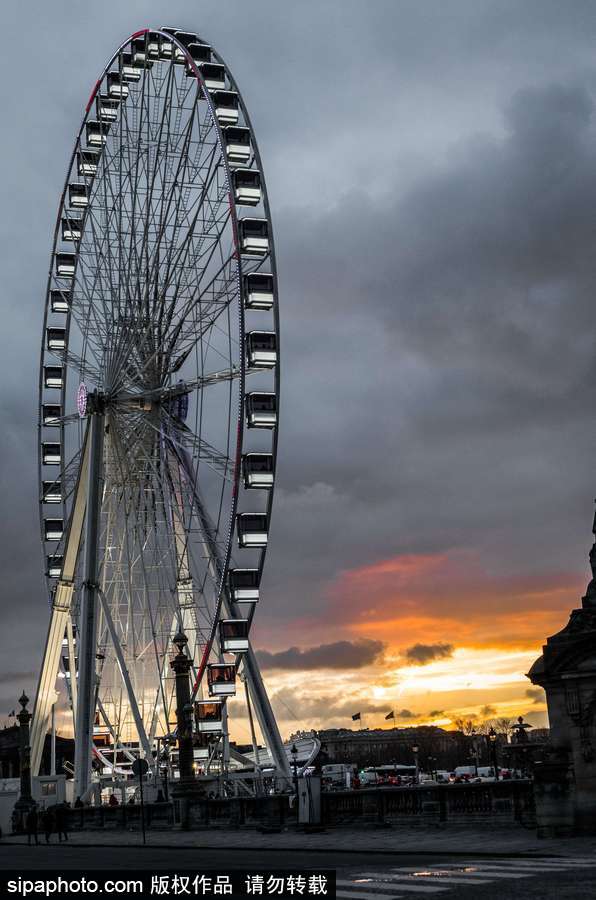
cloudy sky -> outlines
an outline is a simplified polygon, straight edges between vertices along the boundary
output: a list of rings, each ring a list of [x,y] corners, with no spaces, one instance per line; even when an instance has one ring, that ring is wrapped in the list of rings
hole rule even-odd
[[[267,175],[279,259],[283,355],[283,407],[278,483],[263,598],[255,622],[255,641],[284,735],[300,727],[350,724],[350,713],[362,711],[366,725],[380,724],[392,708],[401,722],[450,724],[456,716],[527,715],[535,725],[544,723],[544,698],[523,678],[546,636],[563,626],[586,586],[594,481],[596,218],[596,7],[587,0],[424,0],[303,0],[299,5],[262,0],[88,2],[32,0],[4,9],[1,72],[0,250],[3,279],[2,415],[0,437],[2,602],[0,716],[11,710],[23,686],[33,692],[47,620],[37,521],[36,448],[36,385],[43,302],[54,216],[70,150],[89,92],[106,60],[125,35],[147,25],[177,24],[206,36],[230,63],[250,109]]]

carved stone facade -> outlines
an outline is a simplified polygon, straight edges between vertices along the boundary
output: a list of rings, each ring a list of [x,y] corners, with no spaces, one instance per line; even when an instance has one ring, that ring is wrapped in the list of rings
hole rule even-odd
[[[558,633],[548,638],[541,657],[533,665],[528,676],[533,683],[542,686],[546,693],[550,728],[551,758],[544,761],[544,776],[551,769],[557,769],[557,778],[553,780],[553,792],[547,789],[548,780],[537,772],[537,784],[549,799],[553,823],[552,832],[560,834],[570,830],[583,833],[596,833],[596,540],[590,552],[590,562],[593,576],[582,602],[582,607],[572,611],[567,625]],[[552,804],[555,796],[559,797],[559,825],[555,826],[557,813]],[[563,824],[563,807],[567,810],[568,827]],[[596,536],[596,516],[593,531]],[[538,807],[540,799],[537,792]]]

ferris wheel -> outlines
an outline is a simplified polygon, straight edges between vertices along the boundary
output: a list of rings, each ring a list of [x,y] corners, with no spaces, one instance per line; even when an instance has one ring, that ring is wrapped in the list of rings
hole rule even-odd
[[[225,752],[229,729],[227,699],[234,695],[239,675],[245,683],[250,725],[253,710],[275,767],[287,776],[288,762],[248,635],[256,606],[267,544],[275,474],[279,407],[279,326],[273,233],[262,166],[250,119],[234,78],[219,54],[197,34],[164,27],[136,32],[112,55],[91,93],[73,149],[56,221],[46,295],[39,383],[39,450],[40,518],[51,613],[32,725],[32,771],[37,773],[58,682],[67,693],[76,738],[75,793],[83,796],[90,784],[92,757],[114,767],[117,754],[150,756],[155,741],[175,728],[175,700],[169,662],[174,634],[185,632],[191,657],[197,725],[206,755]]]

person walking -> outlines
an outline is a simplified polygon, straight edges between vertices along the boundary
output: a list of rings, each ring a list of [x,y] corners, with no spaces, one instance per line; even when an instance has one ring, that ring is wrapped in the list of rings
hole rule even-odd
[[[66,806],[63,804],[59,804],[55,809],[55,826],[59,842],[66,841],[68,842]]]
[[[35,844],[39,845],[38,836],[38,815],[36,806],[31,807],[26,816],[25,824],[28,838],[28,845],[31,846],[31,838],[35,837]]]
[[[48,808],[43,810],[41,818],[46,844],[50,843],[51,834],[54,829],[54,816],[52,808]]]

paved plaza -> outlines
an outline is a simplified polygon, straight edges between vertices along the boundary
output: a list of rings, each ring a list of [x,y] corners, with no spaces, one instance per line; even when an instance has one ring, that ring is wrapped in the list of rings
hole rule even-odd
[[[476,829],[464,828],[386,828],[363,827],[356,829],[336,829],[306,832],[287,829],[279,832],[264,832],[248,829],[227,830],[213,828],[202,831],[157,830],[147,831],[146,837],[147,845],[154,848],[265,851],[271,852],[304,851],[315,854],[434,854],[486,856],[498,855],[569,856],[596,857],[596,837],[586,837],[539,839],[533,830],[509,827]],[[75,847],[131,847],[142,846],[142,836],[139,830],[120,831],[112,830],[70,832],[69,845]],[[27,843],[24,836],[6,836],[1,845]]]

